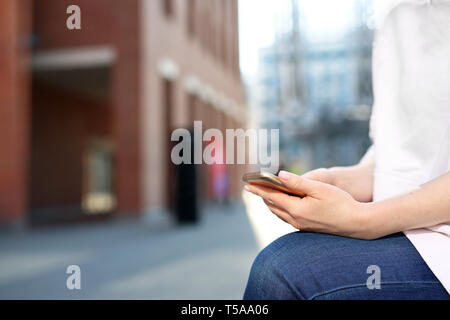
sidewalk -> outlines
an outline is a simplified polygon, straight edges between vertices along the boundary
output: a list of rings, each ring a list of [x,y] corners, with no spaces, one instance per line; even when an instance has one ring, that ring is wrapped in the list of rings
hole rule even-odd
[[[169,225],[156,226],[154,222],[144,219],[125,221],[113,221],[95,225],[81,225],[42,229],[10,234],[0,234],[0,299],[241,299],[252,262],[258,252],[258,248],[243,205],[236,205],[228,207],[210,207],[205,209],[200,224],[193,226],[176,227]],[[67,290],[66,285],[66,267],[75,264],[81,267],[82,290]]]

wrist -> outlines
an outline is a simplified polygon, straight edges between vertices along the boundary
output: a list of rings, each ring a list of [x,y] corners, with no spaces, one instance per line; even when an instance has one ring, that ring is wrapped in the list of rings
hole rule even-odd
[[[360,227],[360,231],[364,239],[371,240],[375,239],[399,232],[403,230],[401,223],[396,217],[389,214],[395,208],[386,207],[385,202],[368,202],[370,203],[360,202],[360,212],[358,220]]]
[[[386,224],[380,222],[377,213],[378,208],[377,203],[372,202],[368,203],[364,202],[357,202],[357,206],[356,213],[355,222],[357,233],[359,238],[366,240],[373,240],[381,237],[385,235],[382,226]]]

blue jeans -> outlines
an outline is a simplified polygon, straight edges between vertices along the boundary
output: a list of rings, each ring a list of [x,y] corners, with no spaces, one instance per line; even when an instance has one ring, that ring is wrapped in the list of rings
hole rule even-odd
[[[399,233],[375,240],[368,241],[323,234],[295,232],[282,237],[268,246],[258,255],[253,264],[244,296],[244,300],[304,299],[450,299],[449,295],[428,267],[414,247],[404,235]]]

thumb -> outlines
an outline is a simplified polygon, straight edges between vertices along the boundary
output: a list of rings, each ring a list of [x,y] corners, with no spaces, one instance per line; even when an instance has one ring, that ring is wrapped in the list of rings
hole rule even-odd
[[[321,181],[313,180],[293,174],[285,171],[281,171],[278,176],[282,182],[287,188],[292,190],[297,193],[312,196],[316,195],[322,191],[324,185]]]

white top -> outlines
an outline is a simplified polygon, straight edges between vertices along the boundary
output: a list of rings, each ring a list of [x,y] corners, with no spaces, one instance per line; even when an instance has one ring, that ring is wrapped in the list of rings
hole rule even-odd
[[[450,168],[450,1],[446,0],[423,1],[416,0],[404,3],[395,8],[387,18],[375,41],[373,63],[374,85],[374,107],[371,122],[371,134],[374,144],[369,151],[375,158],[374,185],[374,201],[381,200],[410,190],[448,172]],[[424,229],[409,231],[405,233],[441,283],[450,293],[450,223]]]

